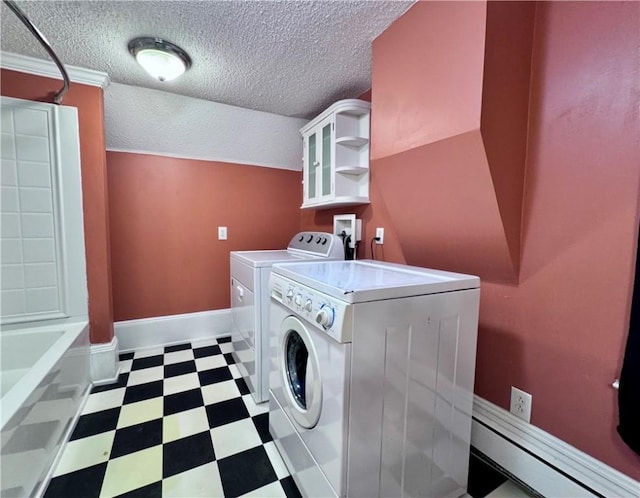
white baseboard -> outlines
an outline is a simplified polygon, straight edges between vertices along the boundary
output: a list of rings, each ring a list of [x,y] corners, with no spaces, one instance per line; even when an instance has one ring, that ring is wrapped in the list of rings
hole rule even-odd
[[[120,345],[120,351],[124,352],[181,343],[227,336],[231,334],[231,309],[226,309],[201,312],[116,322],[113,326]]]
[[[576,498],[597,496],[612,497],[640,497],[640,483],[546,432],[521,420],[505,410],[475,395],[473,410],[473,418],[471,444],[517,479],[543,496]]]
[[[94,385],[102,385],[112,383],[117,380],[119,368],[119,356],[118,339],[115,335],[109,343],[99,344],[91,344],[89,352],[91,379]]]

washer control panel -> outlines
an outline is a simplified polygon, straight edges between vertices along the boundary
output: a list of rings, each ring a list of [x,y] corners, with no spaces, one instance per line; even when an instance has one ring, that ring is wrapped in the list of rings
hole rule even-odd
[[[342,241],[337,235],[323,232],[298,232],[291,240],[287,248],[290,252],[296,252],[304,254],[310,254],[318,257],[322,257],[330,259],[344,259],[344,251]]]
[[[325,294],[272,272],[270,278],[269,288],[271,299],[281,304],[290,310],[297,316],[304,319],[316,328],[341,343],[351,342],[352,307],[346,303],[342,303],[330,297]]]

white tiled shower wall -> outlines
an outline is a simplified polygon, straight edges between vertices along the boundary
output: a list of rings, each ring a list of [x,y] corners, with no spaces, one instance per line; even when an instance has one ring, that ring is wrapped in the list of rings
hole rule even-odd
[[[60,288],[60,271],[56,245],[56,205],[54,195],[55,169],[55,148],[52,140],[53,116],[50,108],[39,109],[2,106],[1,113],[1,206],[2,216],[0,232],[1,246],[1,308],[3,318],[18,321],[22,318],[46,318],[61,312],[63,305],[63,294]]]
[[[0,222],[0,315],[4,331],[27,322],[58,319],[87,318],[86,268],[85,263],[77,108],[4,97],[0,97],[0,159],[1,163],[0,196],[1,217]]]
[[[90,385],[90,355],[80,159],[78,113],[76,108],[4,97],[0,97],[1,220],[0,235],[1,306],[0,321],[2,396],[0,402],[0,494],[10,496],[40,496],[47,483],[53,463],[69,434]]]

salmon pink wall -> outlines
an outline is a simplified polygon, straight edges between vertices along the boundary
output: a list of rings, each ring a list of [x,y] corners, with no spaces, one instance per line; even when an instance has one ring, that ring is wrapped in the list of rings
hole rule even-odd
[[[373,118],[371,128],[371,160],[379,159],[479,128],[482,88],[477,82],[482,81],[486,9],[485,2],[436,2],[418,2],[373,42],[375,54],[372,67]],[[386,118],[375,120],[375,113]],[[375,62],[384,60],[384,68]],[[399,51],[401,46],[410,50]]]
[[[517,282],[520,267],[522,206],[527,148],[528,113],[531,72],[531,62],[536,2],[519,1],[497,2],[493,1],[487,3],[486,34],[480,124],[480,128],[495,194],[510,253],[511,266]]]
[[[432,39],[426,22],[448,25],[449,15],[456,15],[452,2],[419,2],[400,19],[403,31],[394,24],[373,45],[372,130],[372,178],[378,179],[379,201],[389,216],[408,264],[447,261],[448,269],[461,270],[474,266],[476,260],[504,262],[505,244],[494,245],[498,235],[488,235],[486,244],[477,230],[466,252],[454,246],[462,228],[443,209],[446,191],[456,198],[450,206],[458,216],[472,216],[485,228],[499,220],[509,229],[504,218],[489,210],[489,201],[486,175],[520,189],[522,199],[508,202],[522,207],[518,279],[509,283],[484,278],[482,286],[475,393],[508,410],[511,385],[533,394],[532,423],[636,479],[640,478],[639,458],[621,442],[614,429],[617,422],[616,391],[609,386],[619,373],[628,325],[638,222],[638,200],[640,181],[638,56],[640,4],[633,2],[537,2],[531,31],[531,74],[529,82],[530,99],[527,106],[526,173],[505,181],[508,172],[502,166],[479,172],[469,169],[455,176],[457,184],[444,186],[428,168],[436,162],[449,177],[464,164],[459,160],[461,135],[441,140],[440,151],[430,145],[431,128],[446,109],[431,115],[428,78],[442,78],[431,58],[419,55],[439,50],[439,38]],[[503,127],[501,113],[492,108],[482,125],[495,130]],[[402,59],[418,65],[407,74],[397,70]],[[392,36],[396,33],[415,42],[399,46]],[[404,221],[398,223],[401,201],[412,228]],[[452,43],[449,31],[443,54],[449,57]],[[502,104],[497,95],[490,95],[491,107]],[[450,128],[451,118],[446,118],[442,129]],[[455,9],[464,9],[464,2],[456,2]],[[447,18],[436,17],[447,10]],[[423,17],[426,8],[433,16]]]
[[[476,274],[485,280],[514,284],[518,281],[522,201],[525,164],[529,78],[534,10],[529,2],[423,2],[417,3],[373,42],[372,173],[378,178],[388,213],[407,261],[422,266],[433,266]],[[421,223],[418,227],[407,211],[419,214]],[[407,178],[417,178],[412,188],[403,188]]]
[[[617,2],[541,2],[537,7],[533,58],[529,145],[524,201],[520,285],[516,287],[487,285],[482,297],[477,393],[508,407],[508,387],[513,384],[533,394],[533,423],[636,479],[640,478],[640,460],[620,440],[615,430],[617,419],[616,392],[609,385],[619,374],[628,325],[638,222],[640,166],[638,103],[640,96],[638,50],[640,39],[640,4]]]
[[[476,130],[384,158],[372,161],[372,173],[378,180],[392,224],[398,236],[398,241],[407,260],[411,264],[474,274],[499,282],[513,282],[515,278],[514,268],[509,249],[480,132]]]
[[[192,160],[122,152],[107,152],[110,199],[114,311],[116,321],[229,308],[229,252],[233,250],[266,249],[280,249],[286,246],[300,224],[299,206],[301,201],[300,172],[219,162]],[[217,226],[228,226],[228,241],[217,241]]]
[[[110,342],[113,336],[113,313],[111,297],[111,285],[106,165],[103,98],[102,88],[72,83],[68,94],[64,97],[63,105],[76,107],[78,110],[80,145],[87,279],[89,302],[90,337],[92,343]],[[51,102],[53,93],[61,88],[61,81],[3,69],[1,72],[1,95],[29,100]]]

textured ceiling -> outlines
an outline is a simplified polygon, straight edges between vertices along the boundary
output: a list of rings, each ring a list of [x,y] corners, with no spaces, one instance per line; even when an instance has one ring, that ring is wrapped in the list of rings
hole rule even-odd
[[[371,42],[412,4],[413,0],[340,0],[252,1],[248,0],[154,1],[84,1],[21,1],[17,3],[48,40],[64,63],[106,72],[113,81],[129,85],[147,87],[232,105],[294,117],[311,118],[339,99],[356,97],[370,88]],[[193,60],[192,69],[173,82],[157,83],[137,65],[127,50],[129,40],[139,36],[155,36],[167,39],[185,49]],[[46,59],[47,54],[3,3],[1,21],[1,50]]]

